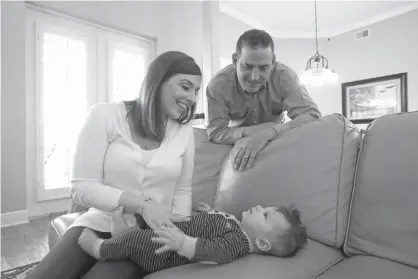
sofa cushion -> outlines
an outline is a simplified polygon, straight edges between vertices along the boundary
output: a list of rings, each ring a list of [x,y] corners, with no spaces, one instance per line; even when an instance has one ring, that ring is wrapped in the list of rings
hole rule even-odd
[[[229,212],[240,217],[242,212],[255,205],[267,206],[294,205],[301,211],[301,220],[307,227],[309,237],[325,244],[341,247],[345,236],[350,197],[352,190],[356,160],[360,138],[360,131],[340,114],[333,114],[289,131],[266,146],[257,156],[252,168],[242,172],[234,170],[230,159],[226,160],[222,169],[217,197],[215,204],[216,209]]]
[[[413,268],[405,265],[371,256],[356,256],[347,258],[341,262],[325,272],[320,276],[315,279],[395,279],[407,279],[418,278],[418,269]]]
[[[356,181],[353,196],[352,206],[346,243],[343,247],[348,255],[360,254],[373,255],[418,267],[418,146],[418,112],[395,114],[381,117],[373,122],[366,132],[360,153]]]
[[[229,264],[217,265],[198,264],[198,263],[172,268],[148,275],[145,279],[189,279],[208,279],[219,278],[264,279],[269,279],[273,278],[280,279],[307,279],[312,278],[319,273],[343,259],[342,251],[321,244],[313,241],[309,241],[305,249],[292,258],[281,258],[254,254],[243,258],[238,259]]]
[[[52,220],[51,223],[52,227],[55,229],[59,236],[60,237],[61,237],[71,224],[74,223],[75,220],[85,212],[75,212],[77,213],[65,214],[60,216]]]
[[[197,206],[199,202],[204,202],[213,207],[215,194],[216,193],[217,185],[222,164],[226,157],[232,146],[226,145],[215,144],[209,141],[206,129],[194,128],[195,142],[195,155],[192,190],[192,209],[197,211]]]

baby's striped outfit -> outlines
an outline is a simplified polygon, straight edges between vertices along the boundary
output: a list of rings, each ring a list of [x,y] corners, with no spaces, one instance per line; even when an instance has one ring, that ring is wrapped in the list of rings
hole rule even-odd
[[[239,221],[232,215],[226,213],[215,211],[203,212],[191,216],[190,221],[186,222],[176,223],[176,226],[187,235],[191,237],[197,238],[194,256],[190,260],[174,251],[170,251],[159,254],[154,252],[163,245],[151,241],[151,237],[158,237],[151,229],[147,228],[143,229],[135,228],[121,234],[110,239],[104,240],[100,248],[100,258],[104,260],[115,260],[128,258],[143,268],[146,272],[155,272],[164,269],[196,262],[205,262],[227,263],[237,258],[245,256],[251,252],[250,243],[246,234],[242,229]]]

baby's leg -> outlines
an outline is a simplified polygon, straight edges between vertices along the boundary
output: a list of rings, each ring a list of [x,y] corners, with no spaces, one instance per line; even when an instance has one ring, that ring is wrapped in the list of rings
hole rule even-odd
[[[79,244],[86,253],[99,260],[109,260],[128,259],[134,262],[148,272],[154,272],[166,268],[168,263],[167,261],[172,253],[168,252],[157,254],[154,251],[163,246],[151,240],[155,235],[152,229],[138,229],[130,230],[110,239],[100,239],[91,229],[85,229],[79,239]]]
[[[133,237],[131,240],[131,235],[126,233],[133,231],[133,229],[129,230],[109,239],[105,239],[99,238],[97,234],[92,230],[86,227],[81,234],[78,240],[80,247],[89,255],[98,260],[116,260],[129,258],[130,253],[135,253],[136,249],[141,249],[140,246],[134,247],[130,242],[137,242]],[[136,234],[141,237],[140,229]],[[134,248],[134,251],[130,250]]]
[[[80,235],[78,239],[78,243],[84,252],[85,252],[92,257],[98,260],[100,260],[100,247],[104,239],[100,238],[99,237],[94,231],[88,228],[85,228]]]
[[[154,272],[163,268],[166,267],[168,257],[172,254],[169,252],[158,254],[154,251],[163,246],[160,244],[152,241],[152,237],[156,236],[153,230],[149,229],[136,229],[125,232],[118,236],[103,241],[100,246],[100,258],[106,259],[124,256],[134,262],[148,272]]]

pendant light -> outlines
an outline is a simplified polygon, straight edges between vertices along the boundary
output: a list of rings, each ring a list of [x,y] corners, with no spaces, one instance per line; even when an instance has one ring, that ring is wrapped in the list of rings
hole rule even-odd
[[[300,79],[303,84],[309,84],[315,86],[320,86],[324,84],[335,84],[338,80],[338,75],[336,74],[334,69],[328,69],[328,62],[327,58],[319,54],[318,46],[317,17],[317,4],[315,0],[315,22],[316,44],[316,52],[307,62],[305,70],[302,73]]]

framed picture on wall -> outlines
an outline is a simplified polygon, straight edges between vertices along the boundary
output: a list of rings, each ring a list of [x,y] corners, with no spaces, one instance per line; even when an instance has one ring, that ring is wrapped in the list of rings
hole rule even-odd
[[[356,124],[366,124],[383,115],[403,112],[407,112],[407,73],[389,75],[344,83],[342,83],[342,110],[343,114],[347,119]]]

